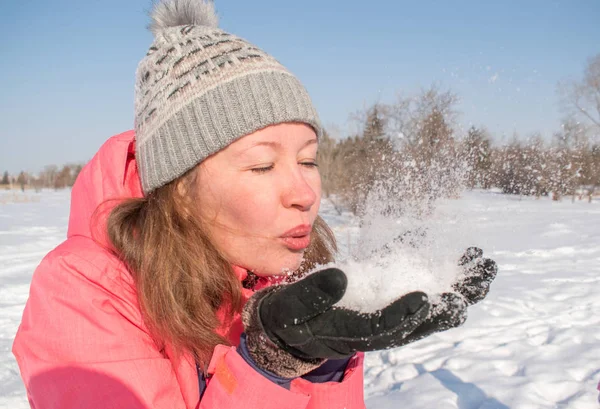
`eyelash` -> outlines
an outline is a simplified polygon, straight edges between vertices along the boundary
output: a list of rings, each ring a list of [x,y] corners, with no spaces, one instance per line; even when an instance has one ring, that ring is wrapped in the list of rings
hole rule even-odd
[[[261,174],[264,173],[271,171],[274,167],[274,165],[270,165],[270,166],[259,168],[255,168],[251,169],[252,172]],[[311,168],[318,168],[318,164],[315,162],[300,162],[300,164],[306,167]]]
[[[265,173],[273,169],[274,167],[275,166],[271,165],[267,167],[257,168],[252,168],[251,171],[255,173],[259,173],[260,174]]]
[[[318,168],[318,164],[315,162],[301,162],[300,164],[307,167],[312,168]]]

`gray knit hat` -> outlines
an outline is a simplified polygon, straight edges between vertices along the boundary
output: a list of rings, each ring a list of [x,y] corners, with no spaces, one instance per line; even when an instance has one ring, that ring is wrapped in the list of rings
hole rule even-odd
[[[143,190],[147,193],[177,178],[212,154],[216,153],[237,139],[270,125],[287,122],[299,122],[311,125],[319,137],[322,131],[318,116],[304,87],[290,72],[271,56],[243,39],[220,30],[212,1],[204,0],[158,0],[151,13],[152,21],[150,28],[156,37],[148,53],[140,63],[136,74],[135,107],[136,153]]]

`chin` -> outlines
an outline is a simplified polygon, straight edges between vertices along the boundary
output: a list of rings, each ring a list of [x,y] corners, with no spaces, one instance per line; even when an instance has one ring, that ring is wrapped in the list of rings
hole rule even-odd
[[[252,271],[258,276],[266,277],[282,275],[292,272],[296,271],[300,267],[303,260],[303,255],[298,255],[298,257],[286,258],[283,263],[275,265],[265,265],[261,268]]]

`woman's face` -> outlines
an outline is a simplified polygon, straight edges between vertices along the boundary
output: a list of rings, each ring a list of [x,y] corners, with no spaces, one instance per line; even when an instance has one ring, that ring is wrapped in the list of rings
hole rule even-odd
[[[260,276],[271,276],[300,267],[304,251],[310,243],[310,234],[320,206],[321,184],[319,172],[316,166],[317,140],[314,130],[308,125],[296,123],[286,123],[267,127],[237,140],[221,151],[208,158],[199,166],[196,189],[197,195],[197,210],[203,221],[208,224],[208,229],[215,244],[228,258],[231,263],[245,268]]]

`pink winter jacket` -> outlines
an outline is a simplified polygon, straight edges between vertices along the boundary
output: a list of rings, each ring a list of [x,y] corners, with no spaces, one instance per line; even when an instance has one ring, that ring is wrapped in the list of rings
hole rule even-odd
[[[134,132],[130,131],[109,139],[81,173],[72,191],[71,210],[67,240],[47,255],[36,270],[31,283],[30,294],[13,347],[13,352],[18,362],[31,407],[37,409],[193,409],[271,409],[364,409],[363,386],[363,354],[357,354],[348,365],[342,382],[312,383],[301,378],[293,381],[289,390],[272,383],[249,366],[233,347],[219,346],[215,349],[208,370],[207,387],[200,402],[198,372],[194,361],[188,354],[176,360],[168,347],[159,349],[149,334],[139,310],[134,284],[123,264],[102,245],[107,243],[105,229],[106,217],[112,205],[105,204],[108,199],[138,197],[142,195],[135,159]],[[233,345],[237,345],[242,328],[238,318],[228,332]],[[252,294],[247,289],[244,297]]]

